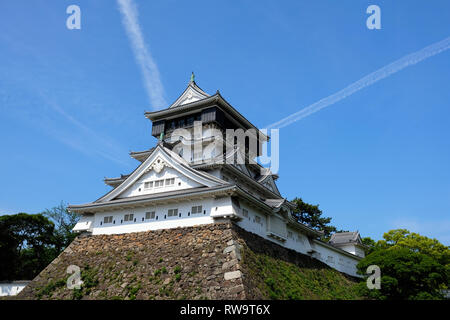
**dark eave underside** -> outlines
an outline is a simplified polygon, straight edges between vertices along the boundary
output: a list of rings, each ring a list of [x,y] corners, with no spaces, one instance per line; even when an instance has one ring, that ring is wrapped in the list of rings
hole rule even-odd
[[[194,112],[206,106],[210,106],[210,104],[216,102],[219,106],[225,109],[223,111],[236,117],[244,128],[248,129],[252,128],[258,131],[260,130],[249,121],[239,112],[232,106],[218,93],[207,98],[203,99],[190,103],[171,108],[167,108],[162,110],[151,112],[145,112],[145,116],[150,120],[155,121],[175,117],[179,114],[189,112]],[[268,141],[269,137],[261,133]]]

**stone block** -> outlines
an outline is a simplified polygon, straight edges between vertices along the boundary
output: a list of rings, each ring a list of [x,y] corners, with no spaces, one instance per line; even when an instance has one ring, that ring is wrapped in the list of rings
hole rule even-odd
[[[241,271],[237,270],[239,271],[235,271],[229,272],[224,273],[224,279],[226,280],[230,280],[238,278],[240,278],[242,274]]]

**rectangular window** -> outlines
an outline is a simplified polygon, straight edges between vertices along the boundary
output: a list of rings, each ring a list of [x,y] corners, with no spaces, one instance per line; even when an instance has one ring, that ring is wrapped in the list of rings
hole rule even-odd
[[[106,216],[108,217],[104,217],[104,221],[105,225],[107,223],[112,223],[112,221],[113,217],[111,216]]]
[[[242,209],[242,213],[244,217],[248,217],[248,210],[244,209]]]
[[[153,187],[153,181],[149,181],[151,182],[146,182],[144,183],[144,187],[145,189],[149,189]]]
[[[168,212],[168,217],[171,217],[178,216],[178,209],[169,209]]]
[[[288,238],[293,239],[293,233],[290,231],[288,231]]]
[[[191,211],[193,215],[194,214],[200,214],[202,211],[202,206],[193,206]]]
[[[155,211],[151,211],[153,212],[146,212],[145,214],[145,218],[146,220],[155,219],[156,216]]]
[[[165,184],[166,186],[170,186],[174,185],[175,179],[176,178],[170,178],[165,180]]]
[[[125,214],[124,219],[124,221],[133,221],[134,217],[134,214]]]
[[[156,180],[154,183],[155,188],[162,187],[164,186],[164,180]]]
[[[261,218],[259,216],[255,216],[255,222],[259,224],[261,223]]]

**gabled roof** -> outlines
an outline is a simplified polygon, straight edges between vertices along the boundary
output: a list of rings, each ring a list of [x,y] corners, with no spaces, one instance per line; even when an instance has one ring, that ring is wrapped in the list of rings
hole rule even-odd
[[[267,171],[266,175],[262,175],[259,177],[258,178],[257,182],[269,189],[281,196],[281,194],[275,182],[272,174],[268,168]]]
[[[132,151],[129,153],[131,157],[141,162],[145,161],[146,158],[154,151],[155,147],[154,147],[147,150],[134,152]]]
[[[105,178],[104,180],[105,184],[110,185],[108,186],[116,187],[122,183],[129,175],[130,174],[124,175],[120,174],[122,175],[120,177],[110,178]]]
[[[199,170],[205,170],[209,168],[220,168],[229,172],[237,176],[255,187],[260,191],[266,192],[268,197],[281,198],[281,195],[269,189],[265,186],[253,178],[247,175],[232,164],[228,164],[224,163],[225,164],[211,163],[203,163],[199,164],[193,164],[192,167]]]
[[[71,205],[67,208],[72,212],[86,213],[93,212],[100,210],[107,210],[113,208],[118,208],[144,205],[149,203],[154,204],[160,201],[166,202],[169,199],[175,201],[179,201],[185,199],[193,199],[196,197],[204,197],[205,195],[218,194],[226,194],[235,190],[236,186],[227,184],[229,185],[220,185],[215,187],[207,188],[203,187],[186,189],[182,190],[170,191],[152,194],[115,199],[107,202],[95,202],[77,205]]]
[[[177,98],[175,102],[170,105],[169,108],[173,108],[200,100],[204,99],[209,97],[210,95],[205,92],[199,87],[196,85],[195,81],[191,80],[188,85],[187,87],[181,95]]]
[[[178,155],[162,145],[160,142],[151,153],[130,175],[115,188],[94,202],[107,202],[112,200],[119,196],[143,175],[150,170],[156,170],[157,172],[166,166],[172,168],[188,178],[206,187],[212,187],[226,184],[228,183],[208,173],[191,168],[188,162]]]
[[[286,204],[290,205],[292,204],[285,199],[283,198],[279,199],[266,199],[265,202],[266,204],[275,209],[280,208],[284,203],[288,203]]]
[[[332,235],[329,241],[330,244],[337,245],[352,244],[356,243],[358,244],[362,244],[361,238],[359,233],[360,232],[357,231],[353,232],[339,232],[332,234]]]

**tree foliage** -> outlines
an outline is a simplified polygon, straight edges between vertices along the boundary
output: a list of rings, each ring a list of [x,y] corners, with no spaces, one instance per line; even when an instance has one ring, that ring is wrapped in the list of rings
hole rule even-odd
[[[338,229],[330,224],[332,218],[328,217],[322,217],[322,212],[319,208],[319,205],[312,205],[305,202],[300,198],[296,198],[290,202],[295,204],[296,206],[293,212],[293,216],[299,222],[307,225],[316,230],[324,232],[323,237],[327,238]]]
[[[78,215],[67,210],[67,207],[62,201],[59,205],[50,209],[46,209],[42,214],[51,220],[55,225],[54,236],[54,240],[57,251],[60,252],[70,244],[76,236],[76,235],[72,230],[75,225],[79,219]]]
[[[364,245],[364,249],[365,255],[367,255],[374,251],[376,246],[376,241],[369,237],[363,237],[365,238],[361,238],[362,244]]]
[[[383,234],[383,240],[378,241],[376,246],[379,248],[406,248],[412,251],[422,253],[430,256],[437,260],[440,264],[446,265],[450,265],[450,248],[440,243],[437,239],[433,239],[420,235],[421,234],[411,232],[405,229],[395,229]]]
[[[71,231],[78,219],[74,214],[68,212],[65,205],[62,202],[59,206],[46,210],[42,213],[38,214],[30,214],[22,213],[11,215],[6,215],[0,216],[0,280],[25,280],[32,279],[41,271],[69,245],[76,235]]]
[[[370,290],[365,287],[365,281],[361,287],[367,297],[379,299],[435,299],[442,298],[442,290],[448,288],[450,277],[449,258],[450,248],[445,246],[435,239],[431,239],[416,233],[413,233],[405,229],[391,230],[383,235],[383,239],[375,243],[372,239],[366,241],[369,246],[369,254],[359,263],[357,267],[360,274],[364,274],[368,266],[373,265],[379,266],[381,271],[381,290],[374,289]]]
[[[41,214],[30,215],[25,213],[20,213],[13,215],[6,215],[0,216],[0,280],[7,280],[31,279],[47,265],[51,262],[55,255],[55,250],[53,238],[54,224]]]

